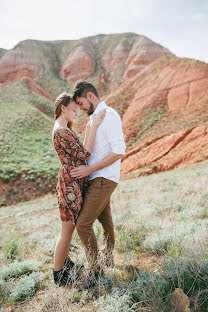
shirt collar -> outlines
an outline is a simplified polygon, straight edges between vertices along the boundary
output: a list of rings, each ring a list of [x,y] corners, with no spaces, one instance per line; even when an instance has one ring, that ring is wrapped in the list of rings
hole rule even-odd
[[[92,116],[93,119],[99,112],[107,107],[106,103],[104,102],[106,101],[101,101],[97,106],[95,110],[91,116],[90,115],[90,120]]]

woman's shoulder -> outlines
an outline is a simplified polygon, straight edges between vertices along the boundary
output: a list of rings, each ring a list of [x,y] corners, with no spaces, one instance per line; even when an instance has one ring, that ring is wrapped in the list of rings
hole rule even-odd
[[[62,138],[71,139],[69,140],[73,139],[77,139],[76,135],[68,128],[58,127],[56,128],[54,128],[53,131],[53,136],[58,136]]]
[[[68,134],[68,133],[72,134],[72,133],[69,128],[60,127],[57,127],[53,128],[53,133],[56,134],[54,133],[64,134]]]

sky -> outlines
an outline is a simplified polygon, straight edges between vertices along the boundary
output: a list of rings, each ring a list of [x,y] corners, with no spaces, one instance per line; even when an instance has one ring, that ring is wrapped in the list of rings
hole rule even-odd
[[[81,38],[99,34],[105,34],[131,32],[143,35],[162,45],[180,57],[187,57],[197,59],[208,62],[208,0],[73,0],[1,0],[0,11],[0,48],[11,49],[19,42],[26,39],[49,40],[68,40]]]

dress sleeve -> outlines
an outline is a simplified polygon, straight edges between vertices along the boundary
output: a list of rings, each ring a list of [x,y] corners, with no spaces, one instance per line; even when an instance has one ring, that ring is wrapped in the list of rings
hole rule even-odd
[[[61,150],[64,151],[64,154],[62,158],[65,163],[68,163],[69,158],[73,157],[81,160],[86,161],[88,160],[91,154],[85,149],[83,145],[79,140],[79,139],[74,136],[70,131],[70,130],[65,129],[61,129],[57,131],[56,130],[55,137]]]

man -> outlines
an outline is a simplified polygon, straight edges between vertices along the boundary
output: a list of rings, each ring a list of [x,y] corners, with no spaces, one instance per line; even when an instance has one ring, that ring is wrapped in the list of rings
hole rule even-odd
[[[119,114],[112,108],[107,106],[105,102],[100,100],[97,90],[93,85],[85,81],[77,83],[75,87],[73,98],[82,110],[86,111],[90,116],[90,120],[87,126],[87,131],[98,112],[104,109],[107,111],[104,119],[97,131],[93,150],[87,166],[79,166],[71,171],[72,177],[77,178],[88,176],[89,184],[87,193],[84,200],[83,206],[76,224],[76,228],[80,238],[85,247],[90,270],[82,284],[82,288],[88,288],[94,286],[99,277],[100,271],[98,260],[98,249],[97,240],[93,230],[93,224],[97,218],[102,225],[103,231],[103,237],[106,244],[105,252],[107,262],[106,265],[112,264],[113,260],[113,250],[115,241],[113,224],[110,205],[110,198],[119,181],[120,175],[120,170],[121,158],[125,153],[126,148],[123,135],[121,121]]]

